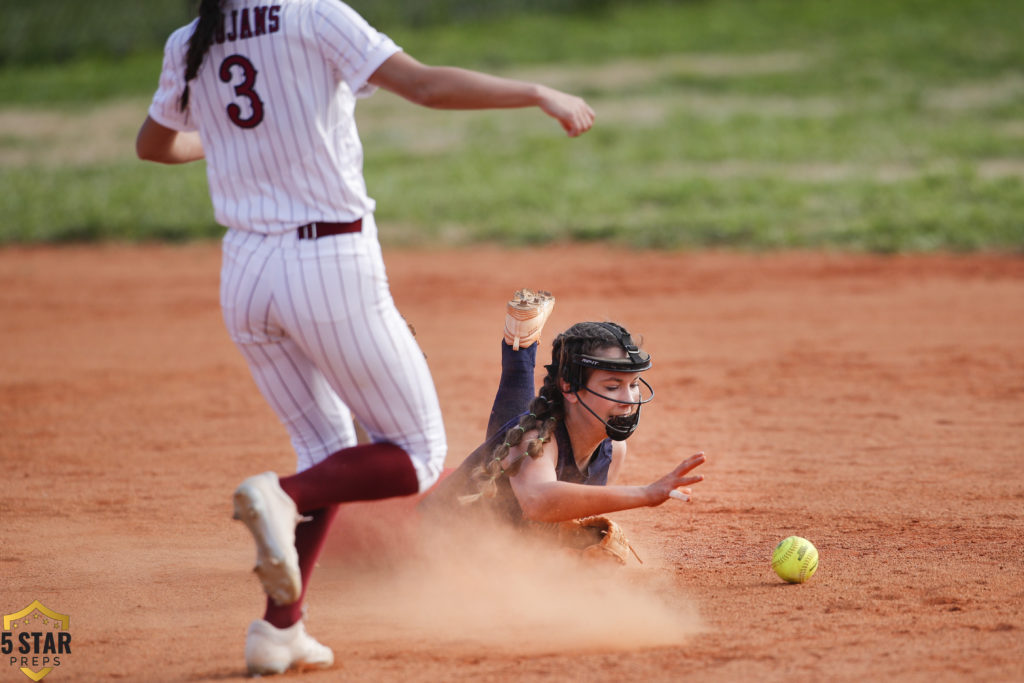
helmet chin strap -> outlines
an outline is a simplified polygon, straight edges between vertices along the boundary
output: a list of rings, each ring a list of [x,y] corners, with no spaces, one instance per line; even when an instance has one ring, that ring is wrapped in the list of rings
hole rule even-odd
[[[641,377],[637,377],[650,393],[647,398],[636,401],[621,401],[605,396],[586,387],[584,381],[586,369],[628,373],[640,373],[652,367],[650,355],[640,350],[632,340],[625,328],[613,323],[599,323],[615,338],[625,354],[625,358],[614,358],[578,353],[569,359],[568,368],[561,368],[561,376],[568,384],[569,389],[583,407],[604,425],[606,434],[611,440],[622,441],[628,438],[637,428],[642,404],[652,401],[655,393],[649,383]],[[585,390],[605,400],[624,405],[637,405],[637,410],[630,415],[611,418],[607,421],[603,419],[580,398],[579,390]]]
[[[624,441],[636,430],[639,421],[642,404],[648,402],[653,399],[653,390],[643,377],[638,379],[652,392],[647,399],[634,402],[623,402],[604,396],[589,389],[585,390],[603,399],[627,405],[637,405],[636,411],[627,416],[616,416],[607,421],[602,418],[581,399],[578,390],[573,392],[579,403],[599,421],[604,425],[606,436],[615,441]]]

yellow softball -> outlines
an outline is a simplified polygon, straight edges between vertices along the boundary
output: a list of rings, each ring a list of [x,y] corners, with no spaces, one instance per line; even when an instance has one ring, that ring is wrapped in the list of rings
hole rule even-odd
[[[775,548],[772,557],[772,568],[780,578],[790,583],[803,583],[814,574],[818,566],[819,553],[811,542],[799,536],[791,536],[781,541]]]

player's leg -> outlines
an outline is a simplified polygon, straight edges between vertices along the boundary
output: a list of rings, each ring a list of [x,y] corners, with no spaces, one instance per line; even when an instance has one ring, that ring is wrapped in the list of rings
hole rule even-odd
[[[308,405],[302,414],[334,415],[333,405],[351,406],[374,443],[338,449],[325,457],[324,448],[311,448],[317,441],[316,434],[309,434],[307,421],[288,417],[288,412],[278,410],[291,433],[301,462],[312,465],[278,483],[302,514],[314,517],[313,523],[299,525],[296,536],[303,588],[294,602],[269,600],[265,620],[281,626],[300,620],[305,587],[330,523],[318,524],[320,513],[339,503],[410,495],[431,485],[443,465],[445,442],[439,404],[423,355],[392,301],[378,251],[343,236],[339,239],[303,243],[293,250],[283,250],[283,265],[277,292],[280,324],[289,335],[279,348],[302,350],[272,372],[261,371],[267,352],[245,349],[256,376],[266,376],[265,384],[272,384],[276,376],[289,374],[288,366],[302,369],[296,374],[328,377],[329,389],[310,394],[294,387],[289,396]]]
[[[270,625],[280,628],[290,627],[301,619],[305,587],[318,559],[336,510],[334,505],[302,509],[302,516],[307,520],[295,526],[299,511],[293,500],[285,494],[276,475],[269,472],[249,478],[236,492],[236,515],[245,522],[253,533],[258,548],[257,571],[268,597],[263,619]],[[330,388],[326,380],[292,341],[285,339],[269,344],[240,344],[239,348],[248,361],[257,384],[286,426],[298,456],[297,470],[304,470],[333,453],[356,444],[349,411]],[[265,630],[254,632],[259,639]]]
[[[485,440],[489,440],[502,426],[527,410],[530,402],[535,397],[534,373],[538,343],[544,325],[556,301],[550,293],[541,291],[535,292],[523,289],[517,291],[506,307],[504,338],[501,344],[502,371],[489,418]]]
[[[269,344],[238,344],[260,389],[286,427],[298,457],[297,471],[308,476],[279,478],[271,472],[249,478],[236,493],[237,514],[251,529],[259,547],[257,570],[268,596],[264,620],[277,628],[287,628],[301,619],[306,585],[318,559],[339,502],[377,499],[417,492],[419,482],[407,454],[391,444],[372,444],[354,448],[356,441],[349,410],[330,387],[328,382],[293,339],[281,339]],[[286,524],[299,513],[308,520],[296,526]],[[334,453],[350,453],[345,459],[328,457]],[[253,498],[262,509],[250,513]],[[313,498],[308,493],[324,494]]]
[[[443,463],[445,443],[439,404],[423,354],[391,300],[379,255],[343,239],[333,244],[301,245],[289,258],[318,249],[312,264],[289,260],[284,277],[287,305],[282,305],[282,324],[329,381],[333,391],[343,395],[343,405],[350,405],[374,443],[339,449],[325,458],[315,453],[315,464],[279,481],[280,487],[302,513],[314,519],[298,526],[295,537],[303,586],[297,600],[284,605],[268,598],[264,620],[282,628],[301,620],[305,591],[338,503],[412,495],[434,482]]]
[[[307,634],[302,623],[304,601],[309,579],[323,547],[338,506],[330,506],[309,512],[302,519],[298,516],[294,502],[281,488],[276,473],[268,472],[246,480],[235,493],[236,516],[246,522],[256,539],[258,551],[257,571],[267,595],[263,618],[251,623],[246,637],[245,660],[251,674],[279,673],[298,665],[323,668],[333,665],[333,652]],[[246,504],[252,501],[277,501],[252,514]],[[280,551],[276,556],[266,548]],[[294,520],[303,520],[297,526]]]
[[[288,321],[276,285],[283,278],[284,266],[280,247],[288,236],[264,236],[230,230],[225,237],[221,278],[221,308],[227,330],[246,361],[260,391],[286,428],[297,456],[297,470],[305,469],[339,449],[354,445],[357,439],[350,411],[331,387],[331,383],[309,358],[306,350],[289,335],[285,327]]]
[[[270,285],[281,265],[276,249],[281,238],[265,238],[257,235],[229,232],[225,238],[221,293],[222,307],[227,330],[247,361],[257,385],[287,429],[298,456],[298,469],[306,468],[335,451],[355,444],[356,438],[349,411],[330,388],[329,384],[296,343],[284,336]],[[278,673],[298,664],[323,667],[333,664],[333,653],[307,634],[301,622],[301,606],[307,581],[318,557],[336,508],[332,506],[306,512],[306,522],[295,527],[299,516],[294,502],[282,491],[276,474],[269,472],[249,478],[235,492],[236,517],[245,521],[257,544],[257,572],[268,596],[264,618],[253,622],[247,632],[245,658],[251,673]]]
[[[511,420],[521,415],[527,410],[531,401],[535,397],[534,372],[538,344],[515,351],[507,342],[501,341],[501,354],[502,370],[497,390],[493,401],[486,432],[485,441],[490,440],[492,436]]]
[[[338,508],[336,504],[304,514],[304,521],[295,528],[295,543],[301,580],[301,589],[298,599],[290,604],[278,604],[272,597],[267,597],[263,619],[252,622],[247,633],[245,657],[249,671],[256,674],[279,673],[300,663],[306,666],[325,668],[333,665],[333,652],[306,633],[302,622],[306,593],[313,570],[319,558]]]
[[[290,293],[288,331],[299,342],[371,438],[372,444],[346,449],[317,464],[313,470],[289,478],[284,485],[302,511],[332,503],[383,498],[426,490],[438,477],[443,466],[446,444],[440,406],[427,363],[407,324],[398,311],[391,296],[372,217],[364,218],[364,233],[332,237],[302,244],[286,271],[286,289]]]

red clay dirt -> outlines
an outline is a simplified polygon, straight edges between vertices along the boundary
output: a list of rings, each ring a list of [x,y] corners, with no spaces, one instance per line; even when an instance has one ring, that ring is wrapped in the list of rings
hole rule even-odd
[[[428,563],[355,541],[369,523],[400,519],[405,502],[355,506],[341,517],[310,590],[308,629],[338,654],[332,670],[281,676],[302,681],[787,680],[1011,681],[1024,677],[1024,259],[1006,256],[675,253],[632,252],[599,246],[558,246],[535,249],[385,250],[393,293],[428,357],[444,408],[452,465],[480,438],[495,385],[504,300],[520,285],[551,289],[558,299],[544,342],[578,319],[615,319],[643,336],[656,364],[647,375],[657,392],[630,444],[625,483],[648,483],[697,450],[709,456],[692,501],[615,514],[645,563],[596,570],[522,551],[504,565],[473,544],[441,548]],[[288,440],[223,330],[218,305],[218,245],[0,249],[0,460],[1,466],[0,613],[13,614],[35,601],[71,617],[72,650],[45,680],[243,680],[244,628],[262,612],[262,592],[250,570],[254,552],[244,527],[231,520],[230,491],[248,474],[295,467]],[[803,585],[783,584],[768,566],[773,545],[791,533],[809,538],[822,553],[817,575]],[[28,680],[3,656],[0,680]]]

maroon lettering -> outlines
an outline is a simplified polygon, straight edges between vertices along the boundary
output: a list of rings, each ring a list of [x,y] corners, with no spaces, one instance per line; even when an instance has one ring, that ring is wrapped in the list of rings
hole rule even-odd
[[[231,31],[226,35],[227,40],[233,41],[237,39],[238,36],[237,31],[238,9],[232,10]]]
[[[265,6],[258,6],[253,8],[254,30],[254,35],[259,36],[265,34],[267,29],[266,23],[267,7]]]
[[[258,6],[252,8],[251,16],[249,7],[231,11],[229,27],[227,15],[221,13],[221,19],[214,32],[214,40],[218,45],[228,41],[242,40],[271,33],[277,33],[280,29],[280,5]]]
[[[243,8],[241,12],[239,34],[239,39],[247,39],[252,37],[252,31],[249,22],[249,12],[248,8]]]

